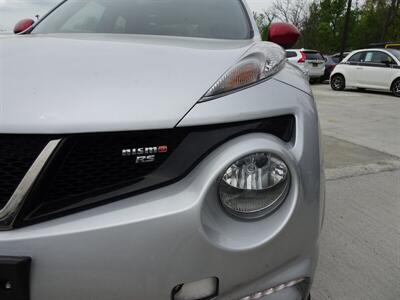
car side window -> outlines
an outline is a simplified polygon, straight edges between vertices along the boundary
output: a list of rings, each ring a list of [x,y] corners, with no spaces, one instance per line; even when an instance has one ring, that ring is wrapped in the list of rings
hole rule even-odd
[[[292,51],[287,51],[286,54],[287,59],[288,58],[292,58],[297,56],[296,52]]]
[[[376,52],[373,52],[372,61],[374,63],[384,64],[386,63],[393,64],[395,63],[393,59],[387,54],[383,52],[378,51],[374,51]]]
[[[374,52],[368,52],[365,57],[364,63],[365,62],[373,62],[373,60]]]
[[[366,54],[364,62],[367,64],[370,64],[370,66],[388,66],[396,63],[393,58],[389,55],[381,51],[370,51],[366,53]]]
[[[357,53],[350,57],[351,58],[347,61],[350,62],[355,63],[364,62],[365,60],[366,53],[364,52],[359,52]]]

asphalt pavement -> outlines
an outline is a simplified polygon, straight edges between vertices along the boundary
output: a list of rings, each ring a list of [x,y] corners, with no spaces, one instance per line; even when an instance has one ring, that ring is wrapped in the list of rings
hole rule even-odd
[[[328,85],[314,85],[313,90],[319,111],[323,137],[327,182],[325,223],[321,239],[321,255],[312,295],[315,300],[333,299],[338,300],[400,300],[400,99],[384,93],[351,91],[333,92]]]

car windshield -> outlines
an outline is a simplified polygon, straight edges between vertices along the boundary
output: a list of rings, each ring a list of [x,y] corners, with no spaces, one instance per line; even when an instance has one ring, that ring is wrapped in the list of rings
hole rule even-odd
[[[400,61],[400,50],[392,49],[385,49],[387,50],[393,55]]]
[[[34,28],[33,33],[45,34],[50,33],[103,33],[157,35],[191,37],[223,39],[250,39],[252,34],[249,18],[241,0],[132,0],[68,0],[60,6]]]

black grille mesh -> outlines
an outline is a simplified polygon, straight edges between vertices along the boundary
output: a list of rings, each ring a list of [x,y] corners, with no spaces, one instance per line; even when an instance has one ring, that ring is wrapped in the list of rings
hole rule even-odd
[[[8,135],[0,135],[0,209],[2,209],[8,201],[21,181],[24,176],[40,153],[44,148],[48,141],[47,138],[39,136],[30,136]]]
[[[74,208],[75,204],[84,200],[88,201],[97,197],[102,197],[109,193],[140,182],[151,177],[153,172],[160,167],[179,143],[182,137],[176,130],[158,130],[160,131],[140,132],[92,134],[71,136],[65,138],[54,158],[47,168],[45,178],[39,179],[38,188],[33,193],[35,197],[31,200],[35,207],[30,211],[31,217],[42,216],[54,211]],[[122,149],[163,146],[168,145],[168,152],[156,154],[156,162],[140,164],[136,164],[136,156],[122,156]]]

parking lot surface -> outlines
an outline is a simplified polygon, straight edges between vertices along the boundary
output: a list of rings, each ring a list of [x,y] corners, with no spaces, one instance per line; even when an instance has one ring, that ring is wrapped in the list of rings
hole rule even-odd
[[[323,138],[327,179],[326,210],[325,224],[321,240],[321,256],[313,291],[313,299],[318,300],[332,299],[347,300],[400,300],[400,99],[384,93],[351,91],[333,92],[328,85],[314,85],[313,89],[320,115]]]

